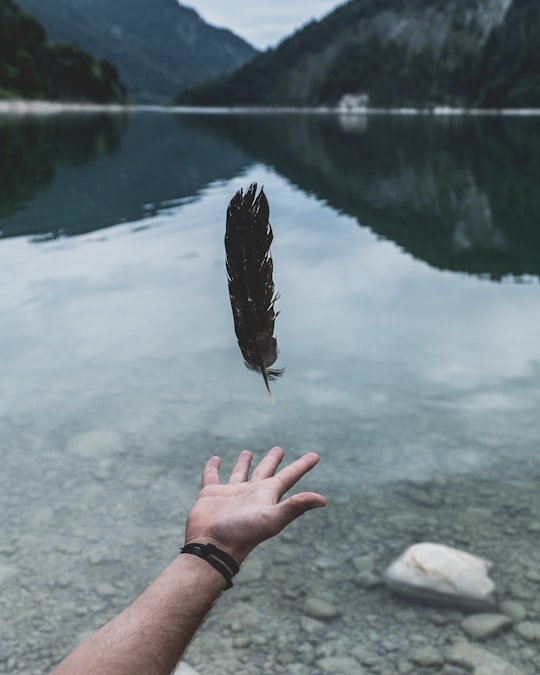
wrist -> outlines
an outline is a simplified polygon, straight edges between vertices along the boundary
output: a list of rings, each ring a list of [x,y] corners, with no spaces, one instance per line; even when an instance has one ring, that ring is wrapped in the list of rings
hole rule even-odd
[[[247,549],[244,547],[239,547],[209,535],[192,536],[188,535],[185,539],[184,546],[194,543],[209,544],[213,545],[233,558],[234,561],[240,566],[244,561],[248,555],[251,549]]]
[[[187,555],[179,553],[172,564],[177,570],[183,583],[191,579],[190,583],[193,587],[204,588],[209,595],[216,597],[222,593],[226,588],[227,584],[224,576],[206,561],[194,555]]]
[[[193,542],[185,545],[181,550],[181,553],[195,556],[205,561],[219,573],[221,574],[226,583],[226,590],[233,587],[232,579],[239,571],[239,564],[227,553],[211,543]]]

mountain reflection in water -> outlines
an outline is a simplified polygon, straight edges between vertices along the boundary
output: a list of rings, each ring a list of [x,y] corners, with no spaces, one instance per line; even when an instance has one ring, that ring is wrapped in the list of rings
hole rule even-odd
[[[329,116],[222,116],[192,118],[193,123],[234,142],[246,152],[272,167],[306,192],[315,195],[340,211],[352,216],[380,236],[391,240],[415,257],[437,268],[488,276],[495,280],[507,276],[540,275],[540,122],[536,119],[343,116],[340,120]]]
[[[0,117],[0,237],[29,236],[40,239],[77,235],[102,229],[119,223],[135,221],[197,194],[199,190],[215,180],[233,177],[247,163],[243,153],[226,142],[187,126],[182,118],[176,120],[170,115],[141,113],[133,115],[64,114],[48,117]]]
[[[469,273],[492,278],[540,276],[540,136],[537,118],[501,118],[377,116],[197,114],[168,115],[145,113],[131,116],[61,116],[51,119],[0,119],[0,237],[30,235],[39,238],[74,235],[138,219],[192,198],[213,181],[228,179],[246,170],[254,161],[268,165],[303,190],[324,201],[435,268]]]

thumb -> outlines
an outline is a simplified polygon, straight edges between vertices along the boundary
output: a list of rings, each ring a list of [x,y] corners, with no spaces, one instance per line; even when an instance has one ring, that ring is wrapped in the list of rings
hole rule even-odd
[[[280,531],[297,518],[310,510],[326,506],[327,502],[326,498],[318,493],[304,492],[289,497],[274,507],[276,512],[278,525]]]

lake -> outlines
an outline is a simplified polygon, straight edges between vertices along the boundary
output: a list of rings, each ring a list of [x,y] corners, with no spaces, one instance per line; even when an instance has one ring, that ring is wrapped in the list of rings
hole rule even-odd
[[[232,590],[223,596],[188,652],[186,661],[201,673],[311,675],[361,673],[452,673],[448,647],[469,640],[490,673],[504,661],[526,675],[540,672],[539,644],[519,626],[528,621],[540,632],[540,119],[519,117],[185,114],[142,113],[0,116],[0,418],[2,470],[0,474],[0,671],[28,675],[44,673],[80,640],[129,603],[176,554],[182,543],[184,518],[197,492],[201,467],[212,453],[223,456],[224,476],[242,447],[260,455],[279,444],[290,460],[307,451],[318,451],[322,460],[302,486],[326,494],[329,507],[309,514],[251,555]],[[234,333],[224,265],[223,239],[227,204],[236,191],[254,181],[263,186],[270,203],[278,316],[275,327],[283,376],[273,383],[274,408],[259,375],[245,368]],[[462,611],[420,605],[390,593],[379,581],[382,570],[408,546],[425,540],[456,546],[492,561],[498,603],[515,623],[480,642],[465,631]],[[336,608],[335,618],[321,622],[303,612],[308,599],[324,599]]]

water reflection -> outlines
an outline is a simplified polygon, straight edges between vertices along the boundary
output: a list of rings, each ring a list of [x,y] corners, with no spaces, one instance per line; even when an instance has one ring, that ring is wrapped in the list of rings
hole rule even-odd
[[[122,137],[127,125],[127,117],[119,116],[103,115],[90,116],[70,116],[38,118],[32,117],[0,116],[0,146],[2,150],[0,157],[0,218],[4,221],[12,214],[25,208],[27,204],[55,181],[57,167],[72,168],[89,163],[101,156],[109,155],[119,150]],[[3,225],[3,237],[18,233]]]
[[[228,142],[187,126],[184,119],[175,120],[170,115],[140,114],[129,117],[114,115],[61,115],[50,118],[0,118],[0,237],[27,236],[42,238],[76,235],[154,214],[164,207],[191,198],[212,181],[230,178],[238,173],[247,163],[244,153]]]
[[[65,116],[41,119],[0,118],[0,237],[31,235],[41,237],[78,234],[137,219],[192,197],[212,181],[232,178],[255,160],[271,166],[306,192],[317,196],[339,211],[351,215],[378,235],[396,242],[403,250],[439,269],[461,271],[498,280],[506,276],[540,276],[540,229],[537,222],[540,209],[540,123],[538,119],[389,117],[254,115],[171,115],[141,114],[133,116]]]
[[[540,207],[540,122],[534,119],[375,117],[243,116],[195,117],[191,123],[232,141],[247,152],[274,168],[306,192],[312,193],[340,211],[353,216],[380,236],[392,240],[416,258],[426,261],[433,267],[482,275],[498,280],[506,276],[540,275],[540,230],[538,226]]]

